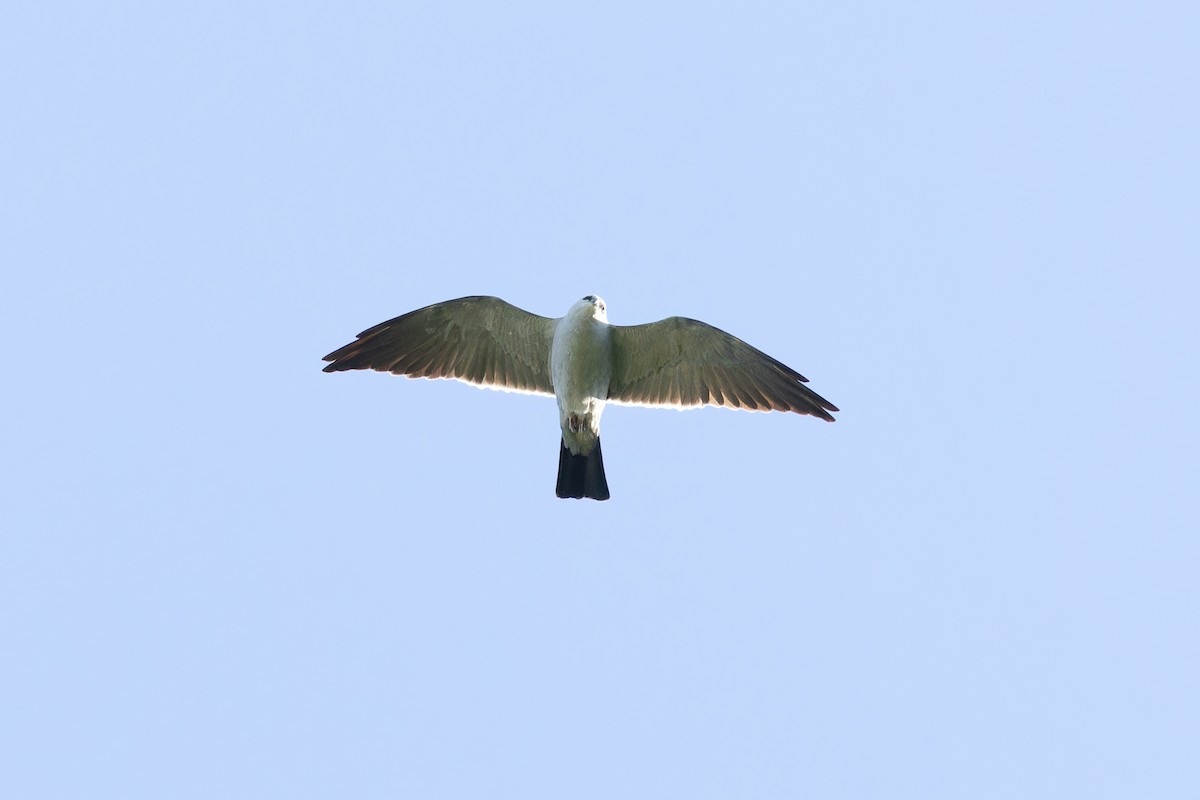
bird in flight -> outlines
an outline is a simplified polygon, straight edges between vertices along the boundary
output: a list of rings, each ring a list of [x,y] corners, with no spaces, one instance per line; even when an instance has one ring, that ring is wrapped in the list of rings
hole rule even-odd
[[[563,318],[537,316],[495,297],[472,296],[435,304],[383,322],[359,334],[356,340],[325,356],[325,372],[368,369],[416,378],[454,379],[498,390],[553,396],[557,399],[561,435],[556,495],[561,498],[610,499],[599,442],[600,419],[606,404],[688,409],[711,405],[753,411],[785,411],[810,415],[832,422],[836,407],[804,385],[807,379],[789,367],[722,330],[692,319],[674,316],[651,324],[621,326],[608,324],[605,301],[590,294],[576,302]]]

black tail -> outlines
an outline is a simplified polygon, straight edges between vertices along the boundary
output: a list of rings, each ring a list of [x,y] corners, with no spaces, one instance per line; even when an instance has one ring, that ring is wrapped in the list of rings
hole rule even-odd
[[[559,498],[590,498],[602,501],[610,498],[610,492],[606,481],[599,440],[590,455],[573,455],[563,441],[560,445],[560,457],[556,493]]]

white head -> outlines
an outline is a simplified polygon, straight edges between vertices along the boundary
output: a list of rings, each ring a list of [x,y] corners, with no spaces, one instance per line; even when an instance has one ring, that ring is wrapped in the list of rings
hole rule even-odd
[[[586,314],[590,316],[597,321],[607,323],[606,305],[603,299],[595,295],[588,295],[576,302],[571,309],[571,315]]]

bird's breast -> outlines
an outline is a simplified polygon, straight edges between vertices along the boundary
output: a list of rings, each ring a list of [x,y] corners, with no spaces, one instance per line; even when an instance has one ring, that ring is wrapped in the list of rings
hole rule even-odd
[[[609,326],[591,319],[573,320],[568,317],[560,323],[553,339],[551,353],[551,374],[556,395],[560,400],[577,401],[606,398],[612,371],[612,353]]]

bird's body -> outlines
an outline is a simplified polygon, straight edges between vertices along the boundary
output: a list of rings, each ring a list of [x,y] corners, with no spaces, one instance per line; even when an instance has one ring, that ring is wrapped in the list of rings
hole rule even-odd
[[[557,492],[559,497],[607,499],[609,495],[599,445],[600,420],[607,401],[612,369],[612,340],[604,303],[592,295],[577,302],[556,326],[550,353],[551,374],[558,406],[562,436]]]
[[[607,401],[612,369],[612,349],[611,332],[602,303],[593,303],[591,295],[577,302],[556,327],[550,354],[551,374],[559,411],[563,440],[573,455],[588,455],[598,441],[600,419]]]
[[[576,302],[563,318],[551,319],[531,314],[494,297],[470,297],[426,307],[366,330],[355,341],[326,356],[327,372],[369,368],[414,377],[456,379],[497,389],[555,396],[562,435],[557,491],[558,497],[609,499],[599,440],[600,419],[607,403],[683,408],[713,405],[763,411],[778,410],[813,415],[831,422],[837,408],[803,385],[805,377],[729,334],[695,320],[673,317],[649,325],[615,326],[608,324],[605,301],[591,294]]]

